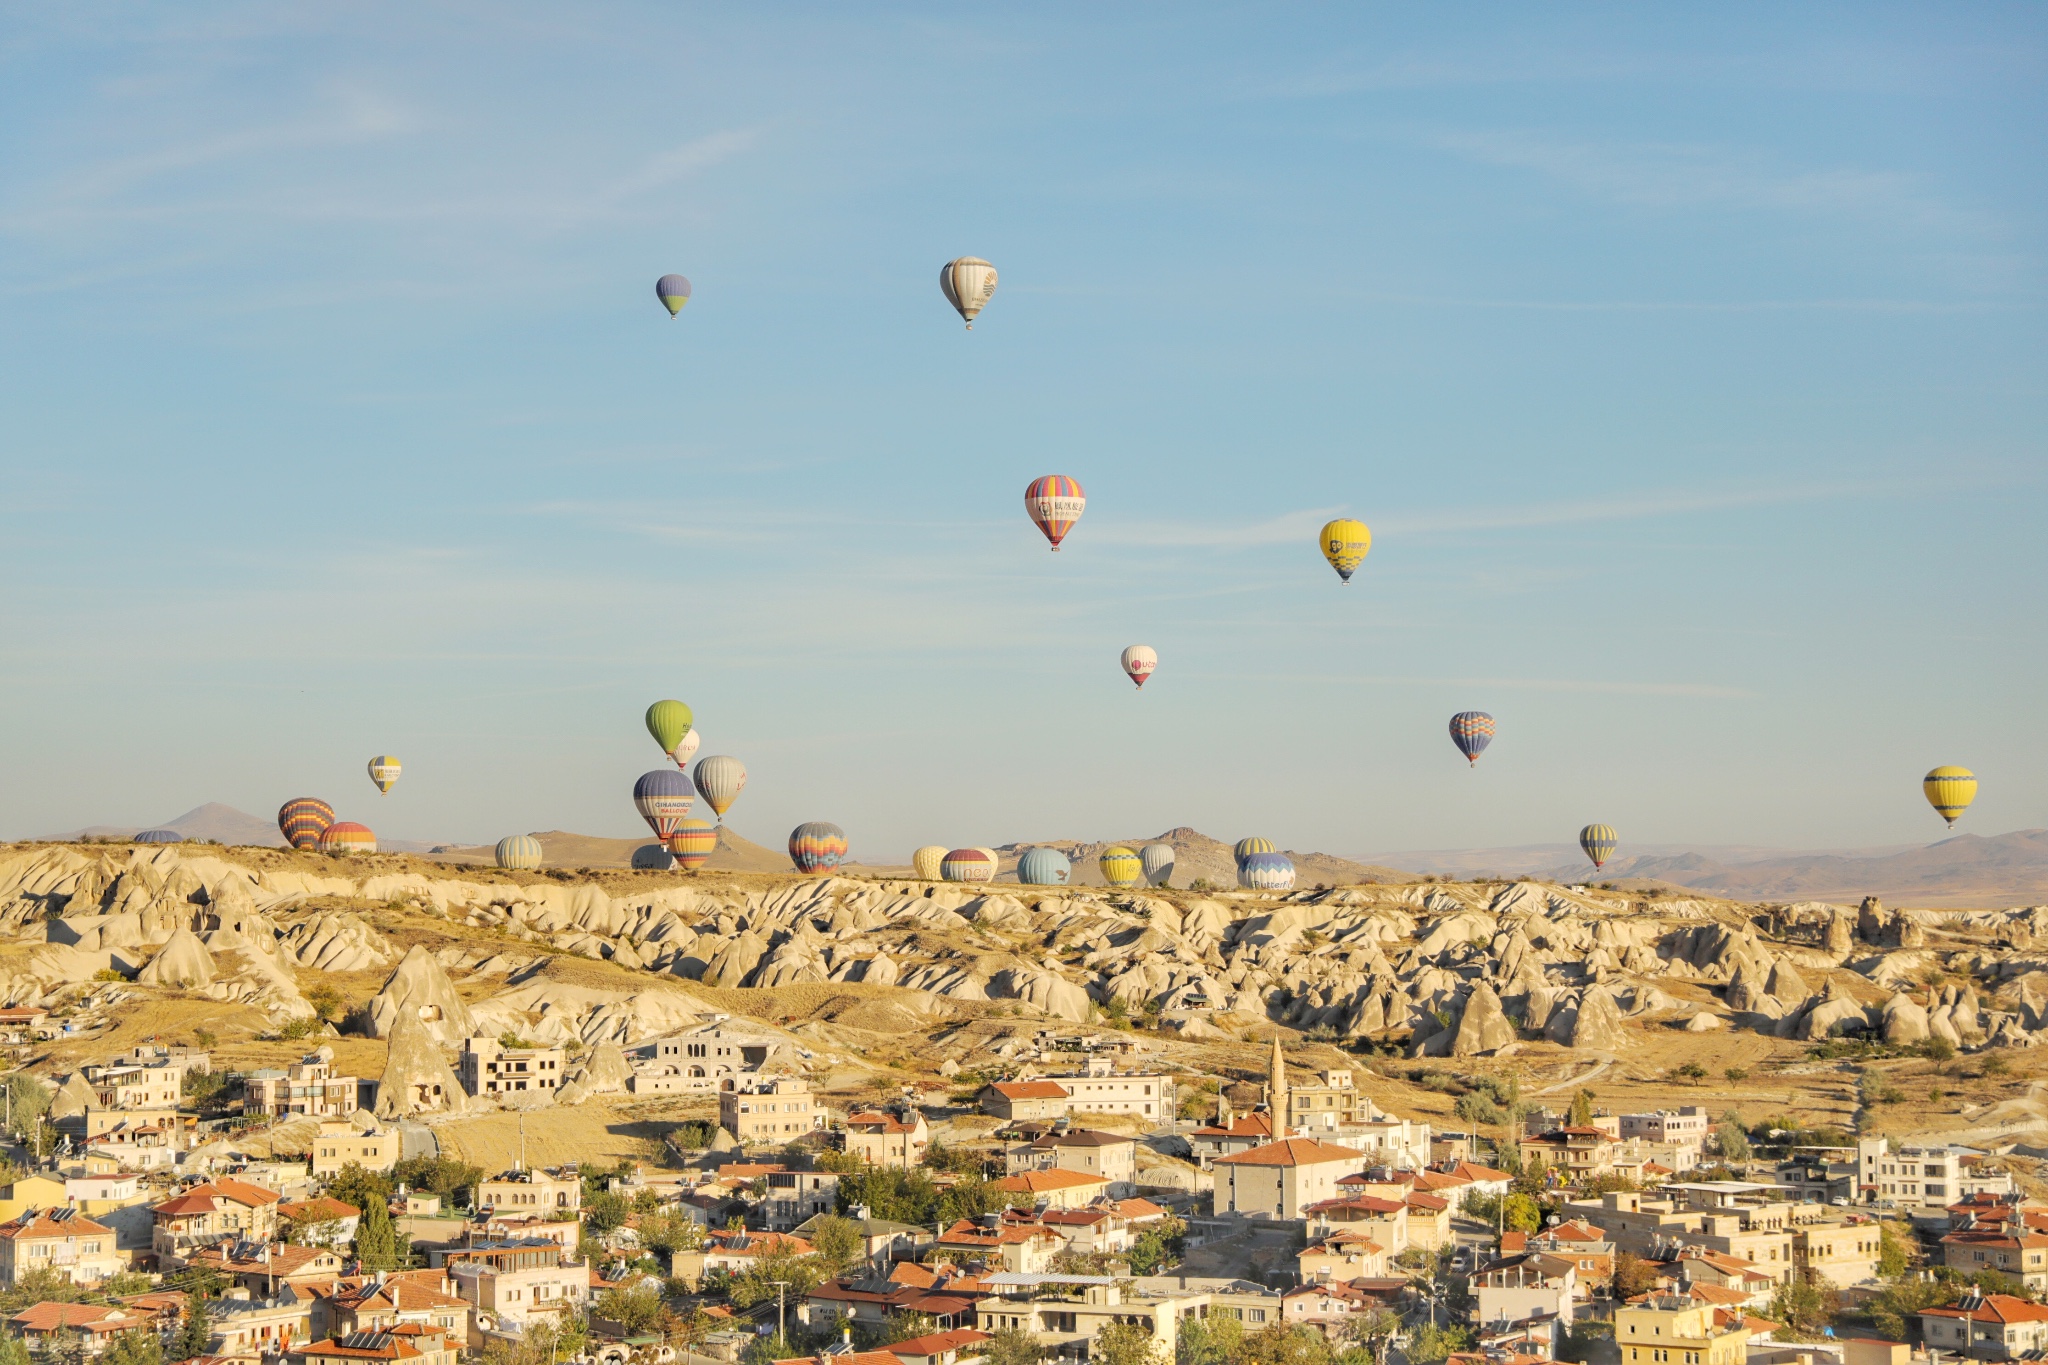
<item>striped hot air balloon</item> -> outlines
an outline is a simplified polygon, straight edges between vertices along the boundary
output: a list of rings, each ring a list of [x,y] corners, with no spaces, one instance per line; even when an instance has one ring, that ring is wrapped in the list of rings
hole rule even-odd
[[[685,276],[671,273],[660,277],[656,286],[657,298],[673,317],[680,313],[690,300],[692,290],[690,282]]]
[[[1609,825],[1597,823],[1588,825],[1580,831],[1579,840],[1582,849],[1598,871],[1611,856],[1618,844],[1618,837],[1615,830]]]
[[[797,827],[790,836],[788,846],[790,856],[798,872],[807,873],[837,869],[846,858],[848,844],[844,831],[836,825],[826,822],[808,822]]]
[[[359,823],[344,821],[328,825],[319,838],[319,848],[321,852],[355,854],[373,853],[377,851],[376,837],[369,828]]]
[[[141,831],[134,836],[132,842],[139,844],[173,844],[183,842],[183,836],[176,831],[161,828]]]
[[[1289,889],[1294,885],[1296,873],[1292,860],[1281,853],[1270,850],[1250,853],[1239,863],[1238,874],[1239,885],[1247,889],[1282,891]]]
[[[716,826],[700,817],[683,820],[667,845],[680,867],[687,871],[694,871],[703,866],[715,850],[718,834]]]
[[[678,861],[669,849],[661,843],[638,846],[631,856],[631,866],[636,870],[670,871],[675,868]]]
[[[1082,486],[1071,477],[1056,474],[1040,477],[1028,486],[1025,496],[1027,512],[1050,542],[1053,551],[1058,552],[1062,541],[1082,515],[1086,501]]]
[[[670,768],[647,771],[637,780],[633,792],[634,804],[658,840],[666,840],[674,834],[681,821],[688,815],[695,794],[688,775]]]
[[[1319,545],[1326,559],[1347,584],[1370,550],[1371,536],[1369,529],[1363,522],[1349,518],[1340,518],[1326,523],[1319,533]]]
[[[538,839],[530,835],[514,835],[501,839],[496,845],[494,851],[495,862],[499,868],[509,870],[530,870],[540,868],[544,855],[543,847]]]
[[[1028,885],[1059,885],[1068,883],[1071,872],[1071,861],[1056,848],[1035,847],[1025,851],[1019,859],[1017,873],[1019,882]]]
[[[376,756],[369,760],[367,767],[370,778],[382,794],[387,794],[401,774],[401,763],[394,755],[385,754]]]
[[[1106,882],[1112,887],[1125,888],[1138,885],[1143,879],[1142,861],[1136,852],[1125,846],[1113,846],[1103,852],[1099,860],[1099,867]]]
[[[932,845],[919,847],[913,853],[911,859],[914,875],[919,881],[937,881],[943,879],[942,864],[948,851],[944,846]]]
[[[720,819],[741,794],[746,783],[747,773],[739,759],[724,755],[712,755],[698,761],[694,774],[696,788]]]
[[[316,846],[323,831],[335,821],[335,812],[329,803],[313,798],[297,798],[285,803],[278,812],[278,824],[281,832],[291,846],[302,849]]]
[[[1977,792],[1977,779],[1969,769],[1946,764],[1929,771],[1923,780],[1923,793],[1928,801],[1952,828],[1956,821],[1973,802]]]
[[[987,850],[980,848],[958,848],[946,852],[941,864],[941,879],[951,882],[987,882],[993,880],[999,863]]]
[[[1476,711],[1464,711],[1454,715],[1449,722],[1449,732],[1453,741],[1472,766],[1476,766],[1476,759],[1489,745],[1495,733],[1495,723],[1493,717],[1487,713]]]
[[[942,290],[947,300],[965,320],[967,330],[972,330],[974,319],[992,296],[997,286],[997,271],[989,262],[980,258],[968,256],[951,260],[942,268],[941,279]]]
[[[1174,868],[1176,851],[1171,844],[1156,842],[1144,846],[1139,852],[1143,871],[1149,886],[1162,887],[1169,885]]]
[[[1268,839],[1257,837],[1249,837],[1238,840],[1233,849],[1235,863],[1241,868],[1248,857],[1256,853],[1272,853],[1278,851],[1275,845]]]

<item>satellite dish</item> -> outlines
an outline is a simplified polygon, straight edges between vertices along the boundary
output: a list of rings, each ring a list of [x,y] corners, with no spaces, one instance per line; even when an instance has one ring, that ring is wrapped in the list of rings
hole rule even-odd
[[[1558,1225],[1560,1221],[1559,1215],[1554,1214],[1547,1216],[1546,1225],[1553,1227]]]

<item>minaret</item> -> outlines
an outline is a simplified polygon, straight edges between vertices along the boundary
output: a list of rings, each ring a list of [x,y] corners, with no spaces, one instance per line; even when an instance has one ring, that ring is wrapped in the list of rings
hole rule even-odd
[[[1267,1089],[1267,1103],[1274,1141],[1284,1138],[1287,1134],[1288,1090],[1279,1034],[1276,1030],[1273,1038]]]

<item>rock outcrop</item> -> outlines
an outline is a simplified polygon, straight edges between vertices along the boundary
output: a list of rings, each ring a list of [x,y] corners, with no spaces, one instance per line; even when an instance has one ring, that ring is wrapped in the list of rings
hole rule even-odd
[[[404,957],[376,996],[369,1001],[364,1010],[364,1030],[373,1038],[392,1038],[400,1021],[408,1018],[423,1025],[435,1041],[452,1046],[477,1032],[471,1013],[455,990],[445,971],[425,946],[416,944]]]
[[[375,1115],[380,1119],[405,1117],[419,1114],[464,1112],[468,1107],[467,1097],[429,1027],[417,1014],[401,1012],[395,1015],[387,1035],[390,1041],[384,1073],[379,1085]]]

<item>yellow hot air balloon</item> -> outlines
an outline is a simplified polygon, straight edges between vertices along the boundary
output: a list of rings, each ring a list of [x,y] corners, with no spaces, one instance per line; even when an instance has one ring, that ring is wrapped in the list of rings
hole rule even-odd
[[[1319,545],[1326,559],[1347,584],[1368,553],[1371,545],[1371,532],[1363,522],[1347,517],[1326,522],[1319,534]]]
[[[912,864],[916,878],[925,881],[941,881],[941,867],[946,854],[949,850],[944,846],[933,845],[920,847],[912,853]]]
[[[368,772],[373,782],[383,794],[387,794],[401,774],[401,763],[394,755],[385,754],[370,758],[368,765]]]
[[[1973,802],[1977,791],[1977,780],[1971,770],[1958,766],[1939,766],[1927,773],[1923,780],[1923,791],[1928,801],[1952,829],[1956,821]]]

